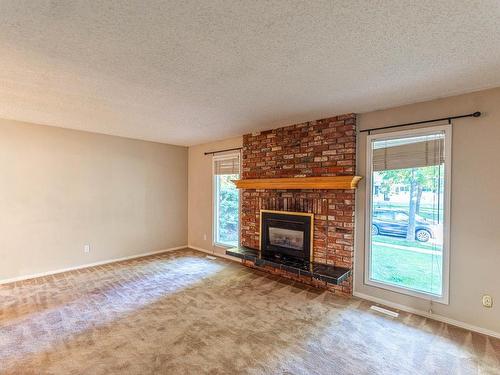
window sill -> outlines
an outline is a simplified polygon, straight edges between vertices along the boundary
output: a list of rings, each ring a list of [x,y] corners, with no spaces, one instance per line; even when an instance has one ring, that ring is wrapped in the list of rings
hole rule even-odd
[[[218,243],[214,242],[213,245],[215,247],[221,248],[224,249],[230,249],[235,247],[234,245],[228,244]]]
[[[440,296],[424,292],[422,292],[402,287],[403,286],[397,286],[382,282],[371,280],[365,280],[364,285],[381,289],[407,296],[428,300],[439,303],[445,305],[449,305],[449,299],[447,295]]]

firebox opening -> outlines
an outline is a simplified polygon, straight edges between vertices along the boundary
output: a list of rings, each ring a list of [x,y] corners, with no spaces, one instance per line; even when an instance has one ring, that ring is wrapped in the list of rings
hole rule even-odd
[[[277,211],[261,210],[260,245],[262,254],[278,258],[290,258],[299,260],[312,262],[313,214],[296,212]]]
[[[294,230],[275,227],[270,226],[269,229],[269,242],[271,245],[278,246],[288,247],[295,250],[303,250],[304,246],[304,232],[301,230]]]

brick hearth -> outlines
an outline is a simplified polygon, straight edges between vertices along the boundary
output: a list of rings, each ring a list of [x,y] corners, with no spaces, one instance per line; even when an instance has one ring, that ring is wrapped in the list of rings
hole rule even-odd
[[[355,159],[356,141],[355,126],[356,118],[353,113],[339,116],[285,127],[258,133],[243,135],[243,152],[242,179],[354,175]],[[352,269],[353,265],[354,211],[355,199],[354,190],[244,190],[242,194],[241,245],[259,249],[259,232],[260,210],[265,209],[315,213],[314,223],[313,260],[318,263],[329,264]],[[352,294],[352,276],[340,285],[324,284],[337,294]],[[317,282],[311,280],[312,284],[317,286]]]

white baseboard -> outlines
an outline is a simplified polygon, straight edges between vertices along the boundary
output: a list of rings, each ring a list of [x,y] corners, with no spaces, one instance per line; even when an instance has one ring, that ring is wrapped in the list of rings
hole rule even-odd
[[[118,258],[111,259],[97,262],[84,264],[82,265],[60,269],[39,273],[29,275],[25,275],[13,278],[6,279],[0,280],[0,285],[5,284],[41,277],[82,269],[111,263],[123,261],[153,255],[176,250],[177,250],[189,247],[186,245],[156,251],[148,252],[130,256]]]
[[[234,257],[224,254],[217,253],[211,250],[209,250],[195,246],[191,245],[186,246],[191,249],[206,253],[211,255],[238,262],[239,262],[243,261],[239,258]]]
[[[500,339],[500,333],[480,327],[476,326],[463,322],[452,319],[441,315],[428,313],[428,312],[416,309],[403,305],[395,303],[380,298],[374,297],[363,293],[355,292],[352,294],[356,297],[363,299],[386,306],[391,308],[396,309],[431,319],[441,322],[486,335]]]

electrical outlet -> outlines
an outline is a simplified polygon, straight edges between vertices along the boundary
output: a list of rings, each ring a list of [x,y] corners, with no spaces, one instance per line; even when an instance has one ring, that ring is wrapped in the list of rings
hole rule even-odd
[[[207,239],[207,234],[204,234],[203,238],[205,242]]]
[[[90,253],[90,244],[85,244],[84,247],[84,253]]]
[[[482,298],[482,302],[484,307],[491,308],[493,304],[493,301],[491,296],[489,295],[484,295]]]

